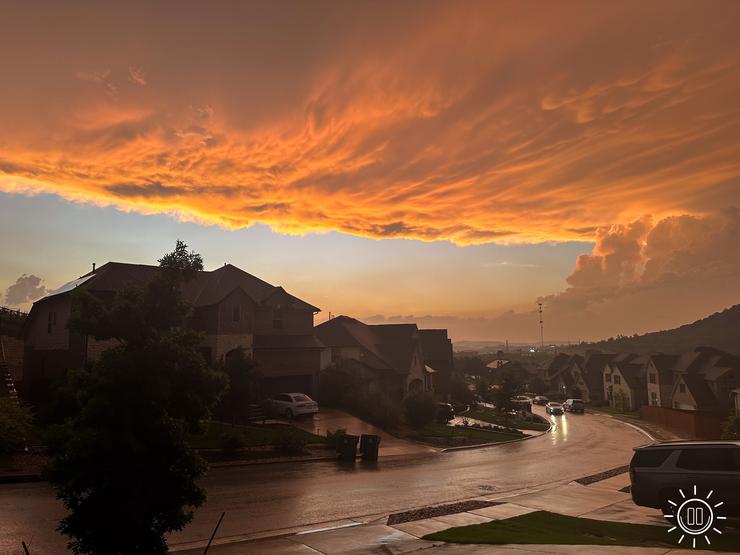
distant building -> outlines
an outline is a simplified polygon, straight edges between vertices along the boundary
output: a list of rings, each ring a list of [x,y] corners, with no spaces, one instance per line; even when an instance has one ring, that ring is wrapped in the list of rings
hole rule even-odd
[[[337,316],[315,327],[316,338],[330,349],[332,363],[354,374],[368,393],[381,392],[399,400],[409,394],[434,391],[434,381],[437,374],[447,375],[447,367],[439,370],[427,363],[437,361],[438,365],[448,366],[452,363],[448,358],[442,339],[444,330],[433,330],[434,333],[424,334],[415,324],[393,324],[369,325],[347,316]],[[433,344],[436,348],[425,353],[423,346],[425,334],[427,346]]]
[[[217,270],[198,272],[195,278],[183,286],[183,296],[191,305],[190,326],[204,335],[201,351],[207,362],[223,359],[239,347],[251,355],[263,377],[262,384],[265,393],[289,390],[312,393],[320,370],[328,364],[328,353],[313,333],[313,320],[318,308],[228,263]],[[25,342],[24,367],[22,390],[28,393],[38,386],[47,385],[63,377],[66,371],[97,359],[103,350],[116,344],[115,340],[99,342],[92,337],[82,336],[69,330],[67,324],[73,307],[74,289],[83,289],[106,302],[127,287],[143,287],[160,271],[158,266],[110,262],[60,288],[34,303],[21,334]]]

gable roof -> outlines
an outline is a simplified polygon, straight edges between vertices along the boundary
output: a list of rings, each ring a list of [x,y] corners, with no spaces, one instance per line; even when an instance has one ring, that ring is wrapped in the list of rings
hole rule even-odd
[[[215,270],[198,272],[193,279],[183,285],[183,295],[186,301],[196,307],[213,305],[218,303],[235,289],[241,289],[258,304],[263,302],[273,295],[282,292],[291,300],[294,306],[319,312],[319,309],[289,294],[281,287],[272,285],[230,264],[227,264]],[[108,262],[95,270],[63,286],[36,302],[42,302],[51,297],[68,293],[78,287],[93,292],[101,292],[116,293],[128,287],[144,287],[155,277],[160,270],[159,266],[116,262]]]
[[[418,330],[425,359],[429,360],[434,359],[438,360],[443,359],[451,359],[452,355],[452,342],[448,337],[448,333],[447,329],[422,329]]]
[[[631,389],[640,389],[643,384],[643,380],[645,376],[645,365],[643,364],[628,362],[617,362],[613,364],[619,371]]]
[[[419,346],[419,331],[416,324],[394,324],[368,325],[353,318],[345,316],[338,316],[315,327],[315,334],[323,344],[332,347],[358,347],[365,350],[363,363],[372,368],[388,370],[394,370],[401,373],[407,373],[410,367],[412,359]]]
[[[717,409],[717,400],[709,387],[703,377],[697,374],[691,374],[687,373],[680,376],[686,385],[689,392],[696,403],[697,409]],[[676,385],[678,385],[678,379]]]

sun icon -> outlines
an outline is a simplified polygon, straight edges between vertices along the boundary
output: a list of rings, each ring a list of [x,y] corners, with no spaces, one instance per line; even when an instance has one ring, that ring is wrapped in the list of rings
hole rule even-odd
[[[663,516],[675,525],[668,530],[669,533],[679,530],[683,532],[678,540],[680,545],[687,535],[691,537],[692,548],[696,548],[697,537],[702,536],[708,545],[712,545],[708,535],[712,532],[722,535],[722,531],[715,526],[715,520],[726,520],[726,516],[716,515],[717,510],[725,503],[721,501],[715,503],[710,500],[715,490],[710,490],[705,497],[700,497],[697,491],[697,486],[693,485],[693,495],[688,498],[682,489],[677,490],[681,497],[678,501],[669,500]]]

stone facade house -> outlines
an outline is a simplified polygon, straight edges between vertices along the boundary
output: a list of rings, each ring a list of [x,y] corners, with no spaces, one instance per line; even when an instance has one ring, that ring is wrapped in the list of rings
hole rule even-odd
[[[236,349],[242,349],[253,358],[261,375],[264,393],[291,390],[313,393],[319,371],[328,364],[328,354],[313,333],[313,320],[318,308],[290,294],[281,287],[272,285],[228,263],[217,270],[198,272],[194,279],[183,285],[183,296],[192,308],[189,320],[191,328],[203,334],[202,353],[207,363],[221,359]],[[67,370],[96,360],[114,341],[98,342],[94,338],[80,335],[69,330],[67,325],[73,306],[75,289],[83,289],[105,302],[127,287],[143,287],[161,270],[156,266],[109,262],[35,302],[24,325],[22,336],[25,342],[23,390],[30,391],[37,384],[48,384],[63,377]]]
[[[642,406],[647,404],[647,396],[646,373],[647,361],[636,357],[629,360],[614,360],[606,365],[604,371],[604,387],[605,397],[610,406],[620,411],[637,411]]]

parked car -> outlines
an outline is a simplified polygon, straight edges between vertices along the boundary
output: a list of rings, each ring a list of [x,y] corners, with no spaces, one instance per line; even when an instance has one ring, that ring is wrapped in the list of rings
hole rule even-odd
[[[307,395],[302,393],[279,393],[266,400],[266,407],[269,413],[276,416],[283,416],[289,419],[299,416],[308,414],[312,415],[318,413],[319,409],[317,403]]]
[[[584,414],[585,410],[585,404],[583,400],[579,399],[567,399],[563,404],[563,410],[568,412]]]
[[[555,402],[548,402],[545,409],[547,414],[556,415],[563,415],[563,409],[562,404]]]
[[[453,405],[449,403],[437,403],[437,420],[442,423],[447,423],[455,418],[455,413]]]
[[[660,442],[635,449],[629,468],[632,498],[635,504],[643,506],[663,509],[672,512],[676,509],[670,501],[680,504],[684,496],[692,497],[696,486],[697,496],[706,499],[710,494],[715,503],[723,502],[721,515],[740,516],[740,441],[728,441],[684,441]]]
[[[535,396],[531,403],[542,406],[546,405],[549,403],[549,399],[547,397],[543,396]]]

